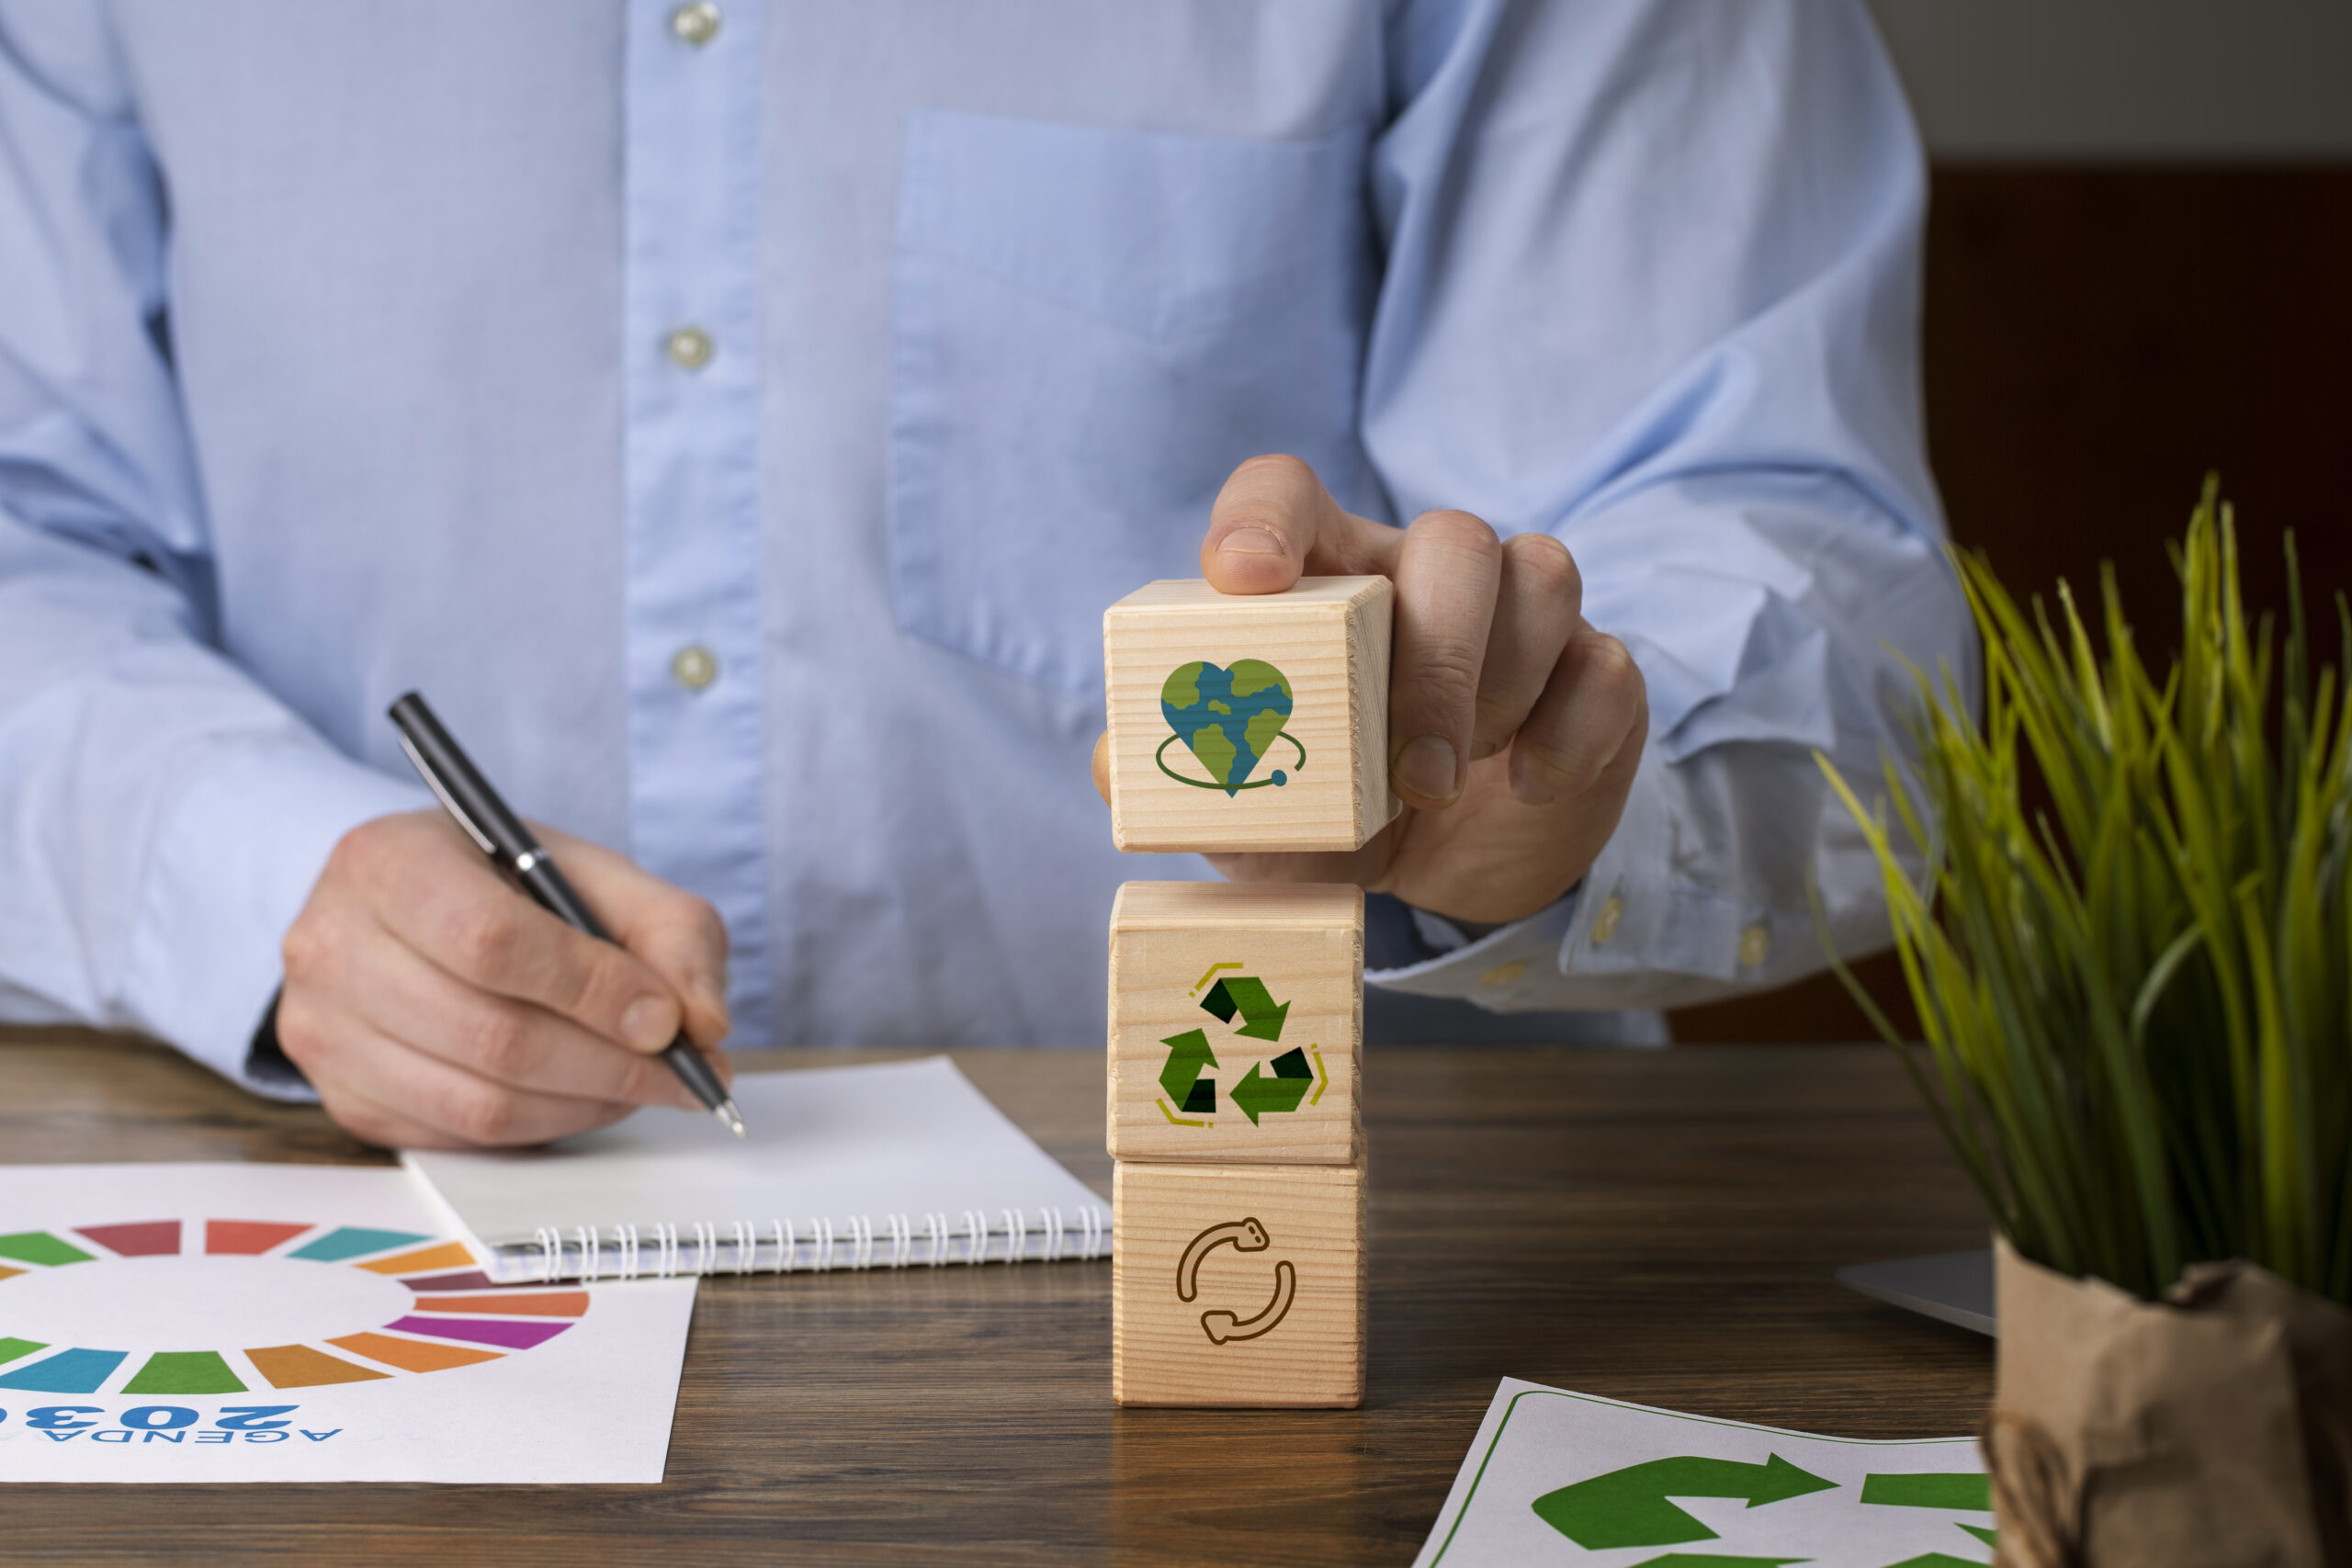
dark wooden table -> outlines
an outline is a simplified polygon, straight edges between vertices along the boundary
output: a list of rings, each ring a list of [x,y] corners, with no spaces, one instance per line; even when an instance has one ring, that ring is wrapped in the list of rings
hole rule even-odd
[[[663,1564],[767,1560],[811,1562],[1405,1563],[1424,1537],[1499,1376],[1709,1414],[1847,1436],[1897,1438],[1968,1431],[1990,1391],[1990,1342],[1861,1300],[1831,1282],[1840,1263],[1983,1244],[1982,1216],[1888,1051],[1835,1045],[1613,1053],[1540,1049],[1374,1050],[1366,1072],[1372,1191],[1370,1399],[1355,1413],[1117,1411],[1109,1403],[1109,1269],[1103,1263],[706,1280],[695,1309],[665,1483],[656,1487],[7,1486],[0,1490],[0,1557],[12,1562]],[[374,1163],[315,1111],[260,1102],[155,1045],[77,1032],[0,1031],[0,1158],[11,1163],[209,1159]],[[1101,1057],[1086,1051],[959,1053],[967,1076],[1082,1178],[1107,1193]],[[775,1053],[741,1060],[753,1068],[844,1060],[840,1053]]]

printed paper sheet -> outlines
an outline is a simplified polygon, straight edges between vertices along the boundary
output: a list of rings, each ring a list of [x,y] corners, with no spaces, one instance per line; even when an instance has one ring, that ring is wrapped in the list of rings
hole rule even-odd
[[[1971,1568],[1992,1561],[1994,1525],[1982,1463],[1973,1438],[1900,1442],[1847,1440],[1694,1416],[1504,1379],[1415,1568],[1516,1568],[1535,1563],[1577,1568],[1767,1568],[1803,1562],[1810,1568]]]
[[[658,1483],[662,1475],[695,1287],[692,1280],[513,1289],[493,1286],[405,1171],[252,1164],[0,1168],[0,1482],[253,1482]]]

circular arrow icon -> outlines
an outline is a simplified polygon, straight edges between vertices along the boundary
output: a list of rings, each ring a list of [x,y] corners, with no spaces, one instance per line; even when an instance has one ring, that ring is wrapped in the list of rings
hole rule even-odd
[[[1283,1320],[1295,1297],[1296,1275],[1294,1265],[1286,1258],[1275,1261],[1275,1290],[1266,1307],[1247,1319],[1222,1308],[1202,1312],[1200,1320],[1204,1332],[1214,1345],[1254,1338],[1268,1333]],[[1197,1272],[1207,1254],[1217,1247],[1230,1245],[1239,1253],[1264,1253],[1271,1246],[1271,1236],[1261,1223],[1253,1216],[1239,1221],[1211,1225],[1197,1235],[1183,1250],[1177,1271],[1177,1292],[1180,1301],[1192,1303],[1198,1293]]]

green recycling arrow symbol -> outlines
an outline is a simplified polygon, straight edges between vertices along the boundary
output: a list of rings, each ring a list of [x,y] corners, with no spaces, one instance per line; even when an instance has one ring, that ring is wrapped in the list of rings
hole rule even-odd
[[[1532,1509],[1547,1524],[1586,1550],[1665,1545],[1717,1539],[1716,1533],[1668,1499],[1673,1496],[1741,1498],[1753,1507],[1836,1487],[1837,1483],[1812,1474],[1772,1453],[1763,1465],[1692,1456],[1660,1459],[1614,1471],[1548,1493],[1533,1501]]]
[[[1262,1113],[1295,1111],[1315,1077],[1303,1051],[1295,1048],[1271,1060],[1273,1077],[1261,1077],[1259,1065],[1253,1064],[1243,1077],[1229,1092],[1233,1105],[1247,1114],[1254,1126]]]
[[[1264,983],[1255,976],[1238,976],[1219,979],[1202,1000],[1201,1007],[1227,1023],[1238,1012],[1246,1021],[1236,1032],[1238,1036],[1279,1042],[1290,1003],[1275,1004]]]
[[[1213,1115],[1216,1109],[1216,1084],[1202,1077],[1204,1068],[1218,1065],[1204,1031],[1195,1029],[1162,1041],[1171,1051],[1159,1078],[1170,1097],[1184,1112]]]
[[[1169,1122],[1192,1127],[1204,1124],[1186,1118],[1216,1114],[1217,1084],[1204,1074],[1219,1065],[1204,1030],[1193,1029],[1160,1041],[1170,1052],[1159,1077],[1168,1098],[1159,1102]],[[1231,1104],[1257,1126],[1263,1115],[1296,1111],[1313,1088],[1319,1100],[1319,1051],[1312,1066],[1305,1050],[1295,1047],[1262,1064],[1252,1063],[1247,1074],[1228,1089]],[[1237,962],[1215,964],[1193,989],[1208,987],[1198,1005],[1223,1023],[1241,1019],[1235,1036],[1279,1043],[1292,1003],[1276,1001],[1261,977],[1244,975],[1227,976],[1208,984],[1220,969],[1240,967]]]

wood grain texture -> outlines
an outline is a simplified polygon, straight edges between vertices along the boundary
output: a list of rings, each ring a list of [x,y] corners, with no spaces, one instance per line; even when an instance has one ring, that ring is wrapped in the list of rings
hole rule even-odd
[[[1321,1166],[1213,1168],[1120,1163],[1114,1177],[1116,1253],[1113,1261],[1113,1398],[1121,1404],[1195,1407],[1355,1407],[1363,1399],[1364,1378],[1364,1181],[1362,1168]]]
[[[1972,1429],[1991,1390],[1990,1344],[1841,1291],[1830,1277],[1844,1263],[1983,1245],[1982,1213],[1885,1049],[1770,1046],[1738,1051],[1374,1050],[1365,1063],[1370,1219],[1367,1403],[1358,1411],[1120,1410],[1111,1402],[1109,1262],[709,1280],[696,1301],[666,1481],[660,1487],[6,1487],[0,1561],[57,1564],[679,1564],[719,1562],[902,1564],[1399,1564],[1418,1549],[1501,1375],[1721,1416],[1868,1438],[1949,1435]],[[160,1047],[106,1036],[0,1031],[0,1156],[17,1163],[197,1158],[382,1164],[312,1110],[258,1101]],[[1081,1178],[1107,1194],[1100,1064],[1090,1051],[958,1053],[967,1075]],[[744,1068],[884,1057],[883,1052],[741,1056]]]
[[[1400,805],[1387,788],[1388,677],[1394,589],[1385,577],[1306,578],[1284,594],[1228,597],[1198,580],[1167,580],[1148,584],[1105,611],[1106,697],[1114,842],[1125,852],[1354,850],[1394,818]],[[1172,733],[1161,711],[1162,688],[1172,671],[1197,660],[1227,669],[1244,658],[1272,663],[1292,689],[1293,711],[1283,728],[1306,751],[1302,765],[1284,742],[1251,774],[1252,786],[1282,769],[1284,783],[1227,792],[1178,782],[1156,760]],[[1189,775],[1208,776],[1180,740],[1166,747],[1170,766]]]
[[[1185,883],[1126,883],[1115,901],[1110,928],[1108,1106],[1108,1149],[1118,1159],[1215,1163],[1349,1164],[1362,1148],[1357,1072],[1363,1034],[1363,896],[1353,885]],[[1240,1035],[1243,1015],[1226,1020],[1205,1008],[1220,980],[1242,975],[1261,981],[1272,1001],[1288,1006],[1275,1040]],[[1204,1076],[1213,1087],[1214,1111],[1188,1111],[1161,1081],[1173,1038],[1202,1031],[1216,1060]],[[1256,1088],[1275,1072],[1276,1059],[1295,1051],[1315,1075],[1290,1111],[1261,1110],[1253,1120],[1231,1097],[1238,1085]]]

